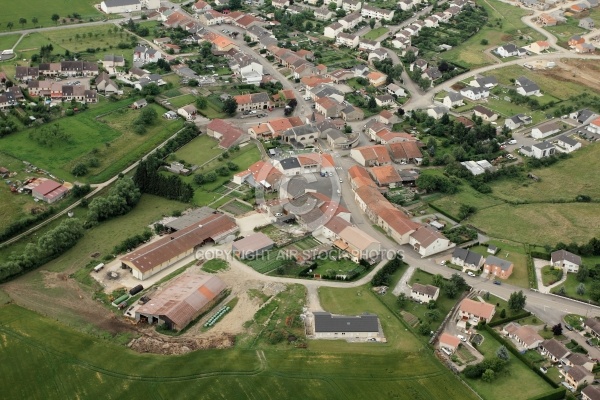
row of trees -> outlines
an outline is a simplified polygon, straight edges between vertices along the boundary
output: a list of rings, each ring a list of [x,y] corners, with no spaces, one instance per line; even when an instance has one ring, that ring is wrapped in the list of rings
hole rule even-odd
[[[160,174],[158,170],[162,165],[162,161],[154,156],[150,156],[140,162],[133,178],[133,180],[137,186],[142,192],[157,195],[168,199],[177,200],[184,202],[188,202],[192,199],[194,192],[191,185],[182,181],[179,177],[174,175],[166,176]]]
[[[88,205],[88,211],[86,223],[86,227],[90,227],[101,221],[109,219],[116,216],[123,215],[130,211],[137,203],[141,196],[141,192],[135,184],[132,179],[126,178],[120,178],[110,190],[107,196],[94,198]]]
[[[40,237],[37,243],[29,243],[25,248],[22,253],[10,256],[9,261],[0,264],[0,281],[4,281],[45,264],[75,245],[84,233],[83,225],[80,220],[74,218],[65,220],[58,226]]]

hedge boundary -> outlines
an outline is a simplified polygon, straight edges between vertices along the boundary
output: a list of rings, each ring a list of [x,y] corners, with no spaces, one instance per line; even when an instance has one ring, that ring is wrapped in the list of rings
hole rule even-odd
[[[561,400],[565,398],[566,392],[566,388],[564,387],[559,387],[551,391],[541,394],[537,396],[531,397],[527,400]]]
[[[491,327],[494,327],[520,319],[526,318],[532,315],[531,312],[525,311],[521,313],[514,316],[505,318],[503,319],[488,323],[487,325]]]

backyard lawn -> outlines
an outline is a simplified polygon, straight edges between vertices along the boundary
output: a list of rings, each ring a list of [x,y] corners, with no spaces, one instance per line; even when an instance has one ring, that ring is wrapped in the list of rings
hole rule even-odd
[[[8,35],[0,36],[0,51],[13,48],[13,47],[21,36],[21,34],[11,34],[13,35]]]
[[[194,104],[196,97],[191,94],[185,94],[180,96],[169,98],[168,100],[174,108],[179,108],[185,106],[189,104]]]
[[[495,245],[501,250],[495,255],[500,258],[511,261],[514,265],[512,274],[507,280],[498,279],[508,283],[525,288],[529,288],[529,281],[527,269],[527,257],[523,245],[506,240],[492,240],[487,243]],[[490,255],[487,252],[487,247],[483,246],[476,246],[469,249],[486,257]]]
[[[564,294],[568,296],[579,300],[586,301],[590,301],[590,291],[592,284],[592,279],[588,278],[583,283],[585,290],[583,294],[577,293],[577,287],[583,282],[579,282],[576,278],[576,274],[572,273],[569,273],[564,283],[552,289],[551,292],[556,294],[560,293],[564,287]]]
[[[485,400],[501,400],[509,398],[513,398],[526,399],[546,392],[552,390],[552,387],[531,370],[528,366],[511,354],[509,365],[507,367],[507,372],[503,372],[497,375],[493,382],[489,383],[484,382],[480,379],[476,380],[464,378]],[[501,344],[486,331],[479,332],[484,338],[483,343],[478,346],[478,350],[487,358],[494,357]]]
[[[218,147],[218,143],[215,139],[204,134],[197,137],[181,148],[175,153],[177,160],[184,160],[190,164],[201,165],[218,156],[223,153],[224,150]]]

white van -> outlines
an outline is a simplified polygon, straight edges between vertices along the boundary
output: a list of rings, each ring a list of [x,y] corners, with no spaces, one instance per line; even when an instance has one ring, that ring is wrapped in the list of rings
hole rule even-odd
[[[104,265],[104,263],[102,263],[98,264],[95,268],[94,266],[94,272],[98,272],[103,269]]]

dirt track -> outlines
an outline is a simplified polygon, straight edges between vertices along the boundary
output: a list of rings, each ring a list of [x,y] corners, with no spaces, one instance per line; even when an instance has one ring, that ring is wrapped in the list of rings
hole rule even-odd
[[[586,87],[588,87],[600,92],[600,79],[597,78],[600,76],[600,66],[598,61],[573,59],[561,59],[557,64],[557,68],[542,71],[541,73],[549,77],[551,77],[559,81],[567,81],[577,83]]]

